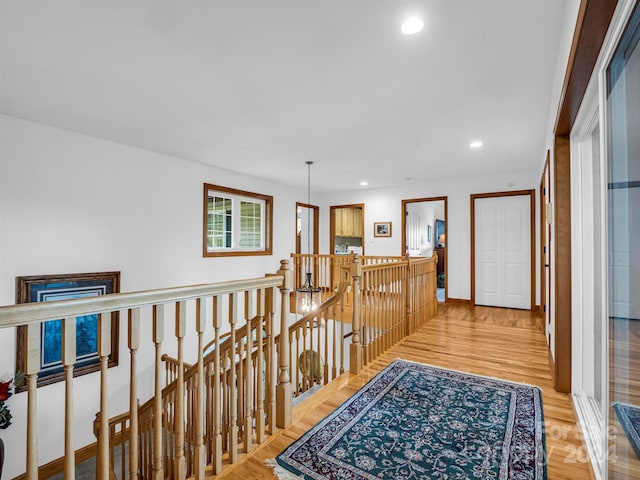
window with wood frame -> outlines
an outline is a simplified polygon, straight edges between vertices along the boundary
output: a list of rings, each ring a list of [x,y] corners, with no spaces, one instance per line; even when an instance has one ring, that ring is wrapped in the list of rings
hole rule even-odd
[[[272,251],[272,226],[273,196],[260,194],[204,183],[203,229],[203,257],[253,255],[270,255]]]

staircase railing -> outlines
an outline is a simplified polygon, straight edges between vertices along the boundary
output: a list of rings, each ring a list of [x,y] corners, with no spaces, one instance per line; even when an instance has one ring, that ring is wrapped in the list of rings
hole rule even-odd
[[[25,326],[27,331],[27,359],[26,366],[27,404],[26,479],[38,479],[38,439],[50,435],[61,436],[59,431],[46,432],[38,429],[37,377],[40,367],[41,322],[62,318],[63,365],[65,369],[64,439],[65,478],[73,478],[75,469],[74,429],[91,426],[91,419],[75,418],[73,382],[75,330],[76,316],[98,314],[98,355],[100,362],[99,412],[96,479],[110,479],[110,444],[126,436],[128,444],[128,471],[131,478],[187,478],[187,456],[195,478],[203,478],[207,463],[211,463],[218,472],[223,460],[222,447],[227,444],[226,462],[237,461],[238,448],[249,451],[254,442],[264,441],[265,425],[272,430],[290,424],[290,412],[275,409],[272,392],[280,399],[290,389],[287,360],[282,358],[275,366],[275,343],[267,341],[265,364],[270,376],[267,396],[253,386],[254,368],[260,369],[261,355],[254,361],[251,332],[244,342],[245,351],[222,352],[220,338],[224,329],[230,331],[230,345],[236,345],[243,328],[250,332],[253,317],[262,317],[272,340],[281,329],[287,330],[289,314],[286,302],[291,288],[291,273],[284,259],[277,274],[260,278],[150,291],[107,295],[66,301],[35,303],[0,307],[0,328]],[[109,392],[108,357],[110,353],[111,312],[127,311],[129,360],[129,401],[128,422],[122,422],[113,434],[109,422]],[[141,334],[142,326],[151,333],[150,342],[155,350],[155,364],[152,425],[148,425],[149,417],[139,415],[138,400],[138,352],[144,339]],[[178,353],[172,408],[163,405],[163,381],[162,348],[170,345],[166,338],[165,311],[167,305],[174,305],[173,315],[168,318],[173,324],[173,346]],[[197,372],[190,383],[185,382],[185,338],[195,342],[197,360],[192,367]],[[213,365],[206,368],[203,356],[204,333],[208,325],[212,327],[216,342]],[[186,429],[185,400],[192,404],[191,428]],[[234,365],[234,357],[242,359],[239,369],[224,367],[225,357]],[[205,424],[205,410],[210,408],[214,413],[211,420]],[[254,398],[268,398],[267,405],[256,405]],[[151,465],[150,470],[140,471],[141,464]],[[170,427],[171,435],[165,435],[163,424]],[[87,392],[81,392],[83,401],[88,401]],[[207,453],[212,451],[213,461],[208,462]],[[205,430],[209,445],[205,447]],[[234,388],[225,389],[225,382]],[[225,428],[223,418],[229,419]],[[279,301],[276,289],[280,290]]]
[[[354,373],[435,314],[435,259],[377,258],[370,260],[355,256],[341,256],[331,266],[331,295],[315,310],[289,324],[289,295],[292,289],[292,275],[284,259],[277,274],[255,279],[66,301],[0,307],[0,327],[28,326],[27,392],[28,398],[26,478],[38,478],[37,437],[47,432],[38,432],[36,382],[39,365],[40,323],[63,317],[63,342],[76,341],[71,328],[77,316],[98,313],[100,373],[100,408],[95,425],[98,441],[96,478],[107,479],[127,474],[130,478],[203,478],[206,466],[215,475],[278,429],[290,425],[293,397],[330,381],[347,370]],[[111,312],[127,311],[129,359],[129,411],[109,420],[109,394],[107,368]],[[139,406],[137,355],[144,337],[140,333],[143,326],[151,333],[150,344],[155,351],[153,392],[150,399]],[[74,467],[73,429],[83,421],[73,417],[73,357],[62,355],[66,369],[65,438],[65,469],[71,479]],[[165,339],[167,304],[174,305],[172,341]],[[114,446],[120,446],[126,461],[115,467]],[[196,357],[191,366],[186,362],[184,341],[190,339],[190,353]],[[212,327],[214,339],[205,346],[204,332]],[[162,349],[174,347],[175,357],[163,356]]]

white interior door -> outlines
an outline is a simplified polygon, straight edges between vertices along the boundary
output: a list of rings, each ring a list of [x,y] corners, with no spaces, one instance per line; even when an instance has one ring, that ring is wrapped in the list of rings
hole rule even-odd
[[[531,256],[530,205],[531,197],[527,195],[482,198],[476,198],[474,203],[475,221],[475,304],[481,305],[525,309],[531,309]]]

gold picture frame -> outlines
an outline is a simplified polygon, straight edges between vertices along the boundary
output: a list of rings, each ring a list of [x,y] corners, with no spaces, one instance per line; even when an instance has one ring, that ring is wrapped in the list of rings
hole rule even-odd
[[[392,237],[392,222],[374,222],[374,237]]]

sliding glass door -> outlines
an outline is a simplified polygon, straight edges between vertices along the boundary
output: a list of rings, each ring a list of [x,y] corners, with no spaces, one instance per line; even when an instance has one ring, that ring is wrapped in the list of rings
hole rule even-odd
[[[609,353],[608,357],[609,375],[609,446],[608,479],[640,479],[640,45],[640,9],[637,5],[630,19],[607,67],[605,77],[607,136],[606,160],[607,170],[607,255]]]

